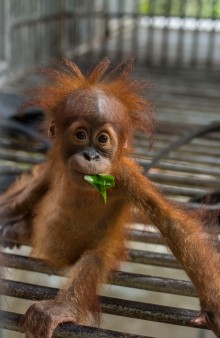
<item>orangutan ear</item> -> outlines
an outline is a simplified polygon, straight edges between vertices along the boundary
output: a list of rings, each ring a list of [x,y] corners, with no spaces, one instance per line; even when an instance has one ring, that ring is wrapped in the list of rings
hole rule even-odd
[[[48,129],[48,136],[51,138],[55,138],[56,136],[57,129],[54,121],[52,119],[52,121]]]
[[[128,147],[128,140],[127,137],[124,143],[124,146],[123,147],[125,151]]]

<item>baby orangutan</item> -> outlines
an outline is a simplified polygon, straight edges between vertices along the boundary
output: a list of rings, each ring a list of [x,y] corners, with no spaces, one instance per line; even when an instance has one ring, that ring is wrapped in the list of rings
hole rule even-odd
[[[100,307],[97,294],[101,285],[124,257],[125,251],[125,225],[131,218],[131,208],[137,208],[158,227],[168,246],[179,261],[195,285],[201,303],[201,315],[193,322],[207,324],[220,338],[220,267],[219,256],[213,247],[199,219],[178,208],[164,197],[142,173],[140,169],[127,155],[130,148],[134,131],[141,130],[151,135],[153,128],[153,120],[149,103],[142,95],[145,86],[143,82],[128,78],[132,66],[128,63],[123,67],[117,67],[109,72],[109,61],[105,57],[86,78],[74,63],[66,60],[54,67],[45,71],[51,82],[34,92],[32,104],[42,107],[46,113],[46,121],[49,135],[53,140],[52,148],[49,153],[47,163],[35,168],[32,175],[22,177],[0,198],[0,218],[3,224],[3,236],[5,241],[15,238],[30,243],[33,248],[32,256],[40,258],[58,268],[69,268],[68,282],[54,300],[41,301],[31,306],[23,317],[19,328],[26,338],[51,338],[54,330],[58,324],[64,322],[85,323],[92,315],[95,325],[99,323]],[[108,190],[108,197],[106,205],[98,191],[84,179],[84,175],[96,175],[106,174],[115,176],[115,187]]]

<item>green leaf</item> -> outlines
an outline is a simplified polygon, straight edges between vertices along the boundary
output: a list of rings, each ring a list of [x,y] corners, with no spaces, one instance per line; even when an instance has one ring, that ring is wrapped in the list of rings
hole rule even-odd
[[[105,205],[107,201],[107,194],[106,190],[111,188],[115,187],[115,181],[114,176],[110,175],[100,174],[96,174],[98,175],[85,175],[84,178],[87,182],[94,186],[102,195],[104,199]]]

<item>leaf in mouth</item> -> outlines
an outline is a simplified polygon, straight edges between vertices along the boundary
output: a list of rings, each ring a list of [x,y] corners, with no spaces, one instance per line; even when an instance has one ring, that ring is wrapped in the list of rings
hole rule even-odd
[[[104,199],[105,205],[107,201],[107,194],[106,190],[111,188],[115,187],[115,181],[114,176],[110,175],[100,174],[96,174],[98,175],[85,175],[84,178],[86,181],[95,187],[96,187],[99,192],[100,192]]]

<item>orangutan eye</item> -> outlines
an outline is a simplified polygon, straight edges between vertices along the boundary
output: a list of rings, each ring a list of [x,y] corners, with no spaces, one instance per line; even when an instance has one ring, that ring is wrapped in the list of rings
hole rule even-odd
[[[110,137],[106,134],[101,134],[98,138],[98,142],[104,144],[108,142],[109,138]]]
[[[80,130],[75,133],[75,138],[78,140],[85,140],[87,137],[86,133],[84,132],[86,131]]]

